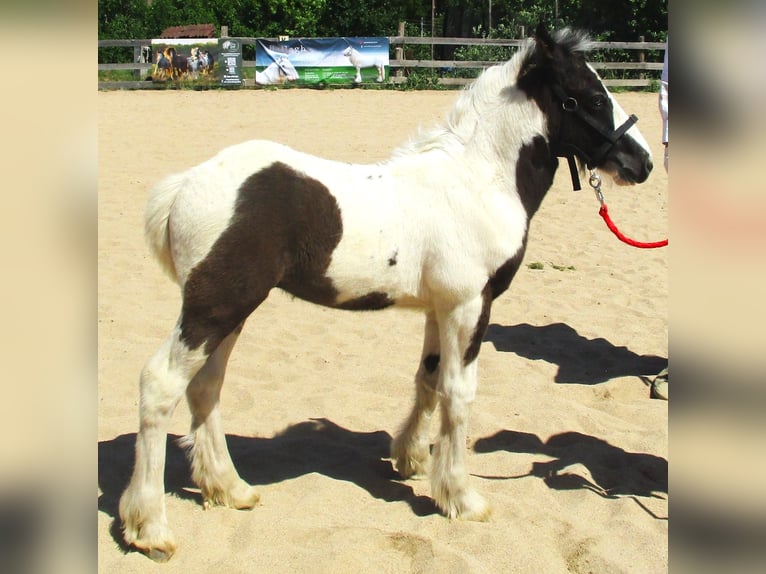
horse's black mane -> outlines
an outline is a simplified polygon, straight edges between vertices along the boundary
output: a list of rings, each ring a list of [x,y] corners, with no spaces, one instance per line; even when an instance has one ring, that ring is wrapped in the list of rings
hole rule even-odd
[[[523,90],[536,91],[546,80],[546,76],[532,73],[526,80],[519,77],[524,74],[524,70],[531,71],[538,67],[541,57],[539,44],[554,45],[560,53],[569,54],[589,51],[592,47],[592,42],[587,32],[577,29],[565,28],[549,33],[544,26],[539,26],[533,38],[528,38],[522,45],[520,49],[508,62],[488,68],[477,80],[463,91],[451,111],[445,124],[426,131],[420,132],[418,137],[395,151],[393,155],[402,155],[438,148],[444,149],[453,144],[461,146],[472,137],[480,115],[486,113],[492,113],[499,109],[498,105],[506,100],[501,99],[505,89],[514,83]]]
[[[567,28],[562,29],[554,32],[552,35],[554,42],[564,50],[571,53],[578,52],[587,52],[591,50],[593,46],[592,40],[587,32],[583,30]]]

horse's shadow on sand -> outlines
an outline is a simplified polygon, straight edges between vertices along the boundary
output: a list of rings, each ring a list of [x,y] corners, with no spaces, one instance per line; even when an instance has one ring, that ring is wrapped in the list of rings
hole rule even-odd
[[[402,501],[409,504],[415,514],[421,516],[436,514],[438,510],[430,498],[415,494],[411,487],[403,483],[388,459],[391,436],[384,431],[366,433],[347,430],[326,419],[313,419],[290,426],[274,437],[266,438],[227,435],[227,442],[232,459],[241,477],[252,485],[273,484],[312,473],[318,473],[334,479],[353,483],[369,492],[375,498],[390,502]],[[98,482],[102,493],[98,500],[98,509],[113,517],[112,536],[125,549],[119,530],[118,509],[119,498],[126,486],[132,471],[136,433],[129,433],[98,444]],[[165,491],[179,497],[201,502],[201,498],[190,477],[189,465],[184,450],[176,444],[180,436],[168,435],[165,473]]]
[[[515,453],[538,454],[553,459],[542,462],[533,462],[531,470],[527,474],[507,477],[482,477],[488,479],[515,479],[533,476],[541,479],[550,488],[558,490],[589,490],[605,498],[631,497],[649,513],[655,515],[634,497],[666,498],[668,491],[668,460],[652,454],[628,452],[599,438],[576,432],[567,432],[554,435],[544,442],[535,434],[504,430],[485,438],[478,439],[474,445],[474,452],[481,453],[504,451]],[[591,478],[567,470],[572,465],[583,465]]]
[[[657,374],[669,364],[667,358],[651,355],[639,355],[625,347],[619,347],[602,338],[588,339],[566,324],[560,323],[538,326],[523,323],[518,325],[508,326],[492,324],[488,327],[484,340],[492,343],[499,352],[511,352],[531,360],[542,360],[559,366],[555,381],[562,384],[598,384],[617,377],[628,376],[644,377]]]

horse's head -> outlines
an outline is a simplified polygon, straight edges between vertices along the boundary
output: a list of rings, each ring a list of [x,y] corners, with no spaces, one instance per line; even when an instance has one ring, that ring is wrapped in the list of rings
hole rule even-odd
[[[343,56],[349,57],[352,53],[352,48],[353,47],[349,46],[343,51]]]
[[[555,154],[561,157],[575,157],[590,169],[599,168],[611,175],[618,184],[629,185],[645,181],[652,169],[651,153],[645,140],[634,124],[638,119],[634,116],[629,117],[609,92],[596,72],[585,60],[584,54],[590,42],[584,34],[565,29],[551,35],[541,24],[536,31],[535,46],[521,66],[518,78],[518,86],[537,102],[547,119],[550,145]]]
[[[287,57],[279,57],[275,62],[279,70],[281,76],[283,76],[286,80],[291,81],[299,80],[299,76],[297,70]]]

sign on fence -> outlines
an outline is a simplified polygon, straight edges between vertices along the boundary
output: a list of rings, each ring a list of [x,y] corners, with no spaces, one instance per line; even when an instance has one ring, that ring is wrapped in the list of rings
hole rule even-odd
[[[306,38],[276,41],[258,40],[256,44],[256,68],[255,83],[259,85],[269,85],[290,83],[303,84],[350,84],[366,82],[383,82],[389,77],[389,40],[384,37],[343,37],[341,38]]]
[[[242,69],[242,46],[239,40],[233,39],[223,38],[219,40],[220,83],[222,86],[239,87],[243,84]]]
[[[203,85],[242,86],[242,50],[240,41],[226,38],[216,39],[193,38],[195,39],[162,39],[152,40],[153,64],[151,79],[156,82],[183,82],[188,84]]]

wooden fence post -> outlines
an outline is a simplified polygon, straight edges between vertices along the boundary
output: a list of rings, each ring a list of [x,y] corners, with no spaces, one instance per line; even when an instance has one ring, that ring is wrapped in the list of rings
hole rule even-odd
[[[137,45],[134,45],[133,50],[134,54],[133,61],[136,63],[142,63],[142,55],[141,46]],[[133,72],[133,77],[138,80],[142,79],[142,70],[136,68]]]
[[[645,60],[646,54],[644,50],[640,50],[638,54],[638,59],[639,63],[645,63],[646,59]],[[646,75],[642,68],[639,74],[639,79],[645,79]],[[639,38],[639,42],[643,43],[645,40],[645,36],[641,35]]]
[[[395,47],[395,59],[400,60],[404,60],[404,45],[400,44]],[[398,36],[403,37],[405,36],[405,22],[399,22],[398,27]],[[402,67],[398,67],[395,75],[399,78],[403,77],[403,71]]]

